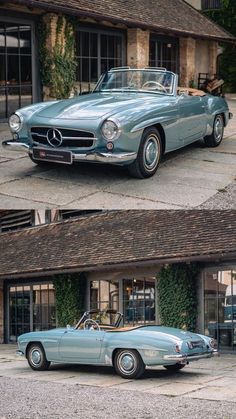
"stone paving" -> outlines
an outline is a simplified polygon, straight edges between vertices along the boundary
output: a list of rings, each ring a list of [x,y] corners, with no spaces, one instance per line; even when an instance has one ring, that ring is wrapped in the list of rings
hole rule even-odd
[[[41,168],[37,167],[25,154],[6,151],[0,145],[0,208],[10,209],[31,208],[65,208],[92,209],[96,208],[105,209],[173,209],[204,208],[205,203],[207,208],[236,208],[235,188],[226,189],[235,182],[236,171],[235,167],[236,155],[236,95],[230,98],[229,105],[231,110],[235,115],[226,129],[224,140],[218,148],[208,149],[200,141],[183,149],[164,156],[163,160],[155,176],[149,179],[141,180],[131,178],[124,168],[92,164],[76,164],[70,167],[51,165]],[[0,124],[0,141],[11,137],[6,124]],[[228,200],[227,193],[233,194]],[[211,206],[206,205],[210,200]]]
[[[16,380],[23,379],[34,381],[57,383],[72,385],[72,386],[79,385],[130,391],[139,391],[145,393],[175,397],[182,396],[180,397],[195,399],[236,402],[236,354],[224,354],[216,358],[194,362],[175,374],[169,372],[162,367],[148,368],[141,380],[125,380],[115,374],[113,368],[109,367],[99,367],[72,365],[53,364],[48,371],[37,372],[30,369],[26,360],[15,355],[16,345],[0,345],[0,377],[13,378]]]

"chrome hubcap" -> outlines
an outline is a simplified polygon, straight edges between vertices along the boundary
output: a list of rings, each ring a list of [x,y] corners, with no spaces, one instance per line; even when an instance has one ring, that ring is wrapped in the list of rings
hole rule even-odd
[[[150,169],[154,168],[158,161],[159,155],[159,147],[158,138],[154,135],[156,134],[151,134],[148,138],[145,145],[144,150],[144,158],[145,166],[149,169]]]
[[[118,361],[120,370],[125,374],[130,374],[135,370],[136,366],[136,360],[131,353],[125,353],[123,355],[122,353]]]
[[[216,142],[217,142],[221,141],[223,134],[223,121],[221,117],[217,117],[215,123],[214,129],[215,137]]]
[[[34,365],[39,365],[41,361],[41,354],[39,350],[37,349],[36,349],[32,351],[31,354],[31,360]]]

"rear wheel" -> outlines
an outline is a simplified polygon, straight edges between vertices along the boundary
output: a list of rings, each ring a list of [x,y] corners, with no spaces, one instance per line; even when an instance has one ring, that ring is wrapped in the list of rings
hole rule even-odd
[[[150,177],[155,174],[161,159],[162,151],[162,145],[160,133],[158,131],[155,127],[151,127],[144,130],[141,140],[137,157],[133,163],[128,166],[128,170],[133,177],[140,178],[146,178]]]
[[[43,348],[41,344],[35,343],[36,344],[31,344],[28,350],[27,351],[27,359],[30,366],[33,370],[46,370],[50,367],[50,363],[46,358],[46,356]]]
[[[216,115],[213,126],[213,131],[211,135],[207,136],[204,138],[205,144],[209,147],[215,147],[219,146],[223,138],[224,130],[224,123],[222,115]]]
[[[176,372],[184,368],[186,364],[181,364],[177,363],[173,365],[165,365],[164,367],[168,370],[174,372]]]
[[[114,362],[114,366],[117,373],[119,375],[124,378],[130,379],[135,378],[139,378],[144,373],[145,367],[145,366],[141,357],[137,351],[128,349],[123,349],[125,350],[118,350],[115,355]]]

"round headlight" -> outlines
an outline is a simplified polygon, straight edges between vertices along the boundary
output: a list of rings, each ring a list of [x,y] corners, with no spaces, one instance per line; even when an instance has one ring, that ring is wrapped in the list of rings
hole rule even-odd
[[[15,132],[19,131],[22,125],[22,118],[17,114],[15,113],[11,115],[8,122],[9,124],[9,128],[10,126],[11,131]]]
[[[101,130],[104,138],[108,141],[112,141],[118,138],[121,132],[119,127],[117,123],[111,120],[106,120],[103,124]]]

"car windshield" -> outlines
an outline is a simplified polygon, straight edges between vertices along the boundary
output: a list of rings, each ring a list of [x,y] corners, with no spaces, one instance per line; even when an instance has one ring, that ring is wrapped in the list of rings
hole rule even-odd
[[[109,71],[103,75],[95,89],[96,93],[98,91],[102,92],[117,91],[124,92],[128,91],[156,93],[161,94],[167,94],[169,95],[174,93],[175,76],[174,73],[164,70],[158,70],[144,69],[140,70],[136,69],[124,69],[118,70],[114,69]]]
[[[101,311],[96,309],[85,312],[75,327],[76,329],[82,326],[86,320],[90,319],[93,320],[101,326],[103,326],[118,327],[120,323],[123,315],[115,310],[109,309]]]

